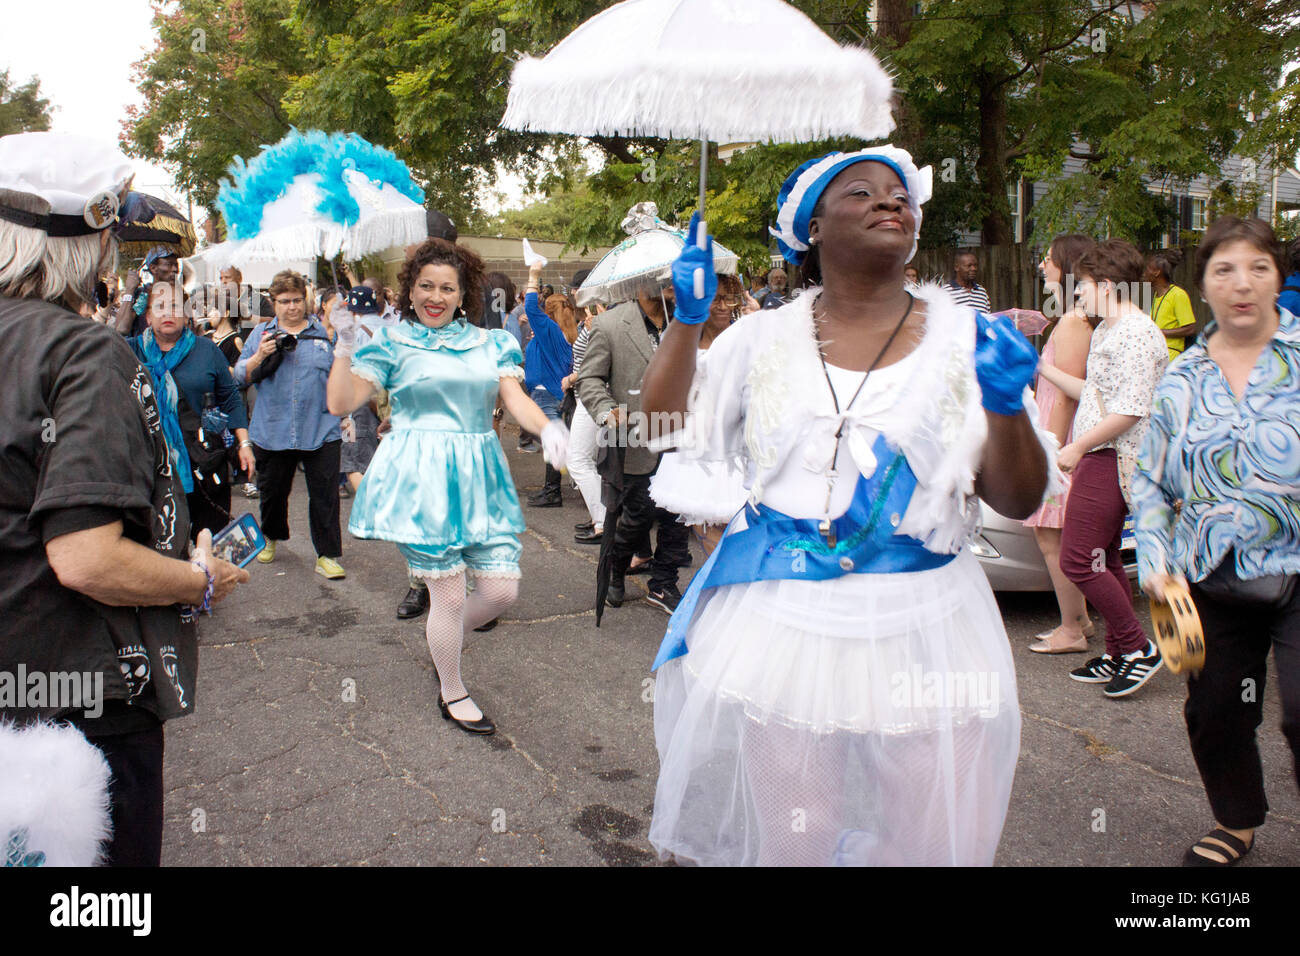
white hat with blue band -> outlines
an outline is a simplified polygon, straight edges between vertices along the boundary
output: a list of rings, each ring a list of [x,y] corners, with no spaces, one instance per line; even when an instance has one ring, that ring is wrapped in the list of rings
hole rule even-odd
[[[796,265],[802,264],[809,247],[809,226],[815,208],[823,192],[834,178],[847,167],[859,162],[870,161],[883,163],[894,171],[906,188],[910,208],[915,218],[915,231],[910,259],[915,254],[922,221],[921,207],[932,195],[933,171],[930,165],[918,170],[907,151],[886,144],[850,153],[833,152],[804,163],[787,178],[779,191],[777,225],[769,230],[776,239],[784,259]]]

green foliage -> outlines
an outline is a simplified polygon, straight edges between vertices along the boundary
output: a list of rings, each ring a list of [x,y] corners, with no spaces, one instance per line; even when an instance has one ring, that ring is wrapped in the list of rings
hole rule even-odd
[[[48,99],[40,96],[40,81],[35,77],[18,87],[12,84],[9,70],[4,70],[0,75],[0,136],[29,131],[47,131],[50,127],[50,104]]]
[[[160,163],[173,172],[177,185],[191,194],[196,203],[210,207],[226,169],[235,156],[250,158],[264,146],[278,141],[289,130],[289,117],[281,104],[293,74],[306,68],[299,42],[285,24],[291,0],[182,0],[173,7],[156,6],[153,21],[159,37],[154,49],[135,67],[145,103],[143,109],[130,108],[123,124],[123,146],[129,154]]]
[[[1138,238],[1153,235],[1169,219],[1168,203],[1147,188],[1154,181],[1174,188],[1201,174],[1214,174],[1229,153],[1260,158],[1295,156],[1300,138],[1300,71],[1278,90],[1281,66],[1300,44],[1292,0],[1167,0],[1142,6],[1117,0],[925,0],[917,17],[900,1],[796,0],[796,5],[843,42],[867,42],[893,73],[899,94],[897,143],[935,167],[935,195],[925,210],[921,246],[948,246],[959,232],[978,227],[987,243],[1010,241],[1006,187],[1022,176],[1051,184],[1031,213],[1037,239],[1072,228]],[[167,164],[199,203],[208,204],[234,155],[249,157],[294,126],[356,132],[393,150],[411,167],[430,199],[468,231],[523,232],[585,248],[617,242],[625,210],[637,201],[654,200],[666,220],[683,223],[697,205],[698,143],[645,139],[553,137],[499,129],[515,55],[540,55],[608,3],[600,0],[177,0],[155,9],[158,45],[139,65],[145,108],[124,124],[126,145],[134,154]],[[859,148],[861,141],[753,146],[726,163],[710,158],[708,221],[715,234],[752,266],[765,262],[774,246],[767,232],[781,180],[798,164],[831,148]],[[549,197],[532,208],[484,216],[478,194],[506,170]]]
[[[882,43],[879,52],[895,66],[909,127],[900,132],[913,138],[923,159],[955,158],[963,181],[976,180],[979,189],[944,196],[940,182],[930,208],[955,200],[963,212],[953,219],[982,227],[985,241],[1006,241],[1004,185],[1020,176],[1050,183],[1049,194],[1032,209],[1037,242],[1067,229],[1084,228],[1136,239],[1157,232],[1166,214],[1166,201],[1150,195],[1143,178],[1173,186],[1216,171],[1227,155],[1294,155],[1297,146],[1296,99],[1273,94],[1283,62],[1300,44],[1292,0],[1260,0],[1247,4],[1216,0],[1168,0],[1139,7],[1114,0],[1088,4],[1069,0],[929,0],[901,47]],[[1063,163],[1072,154],[1083,169],[1063,176]],[[1252,124],[1248,112],[1261,116],[1272,108],[1268,122]]]

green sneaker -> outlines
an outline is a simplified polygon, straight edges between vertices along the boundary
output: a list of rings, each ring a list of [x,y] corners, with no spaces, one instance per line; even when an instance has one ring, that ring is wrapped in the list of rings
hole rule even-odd
[[[333,558],[323,557],[318,557],[315,568],[317,573],[331,580],[345,578],[345,572],[341,565]]]
[[[264,564],[269,564],[274,560],[276,552],[276,542],[273,540],[267,540],[264,549],[257,555],[257,562]]]

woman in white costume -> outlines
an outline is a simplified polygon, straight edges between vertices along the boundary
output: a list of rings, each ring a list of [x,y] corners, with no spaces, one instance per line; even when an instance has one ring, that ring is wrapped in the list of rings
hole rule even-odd
[[[780,309],[762,312],[723,332],[697,364],[699,287],[693,273],[711,252],[689,245],[674,268],[678,314],[644,376],[644,409],[686,415],[680,453],[711,461],[744,460],[750,497],[681,601],[659,654],[654,718],[661,765],[649,838],[663,857],[709,865],[989,865],[993,861],[1011,790],[1019,744],[1019,717],[1011,656],[996,602],[967,544],[978,520],[978,495],[1007,517],[1026,518],[1056,484],[1054,439],[1038,428],[1026,388],[1038,363],[1035,350],[1009,322],[978,316],[934,284],[906,290],[902,269],[913,254],[932,178],[903,151],[889,146],[809,160],[789,177],[780,192],[777,236],[784,255],[817,285]]]

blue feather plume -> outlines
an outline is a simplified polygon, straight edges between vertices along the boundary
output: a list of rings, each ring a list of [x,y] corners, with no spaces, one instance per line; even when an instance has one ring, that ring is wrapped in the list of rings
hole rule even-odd
[[[259,234],[264,207],[284,196],[296,177],[311,173],[319,174],[321,198],[316,211],[345,226],[351,226],[360,218],[359,206],[348,190],[342,174],[345,169],[355,169],[377,185],[389,184],[413,201],[424,203],[424,191],[414,183],[408,167],[390,151],[372,144],[353,133],[327,133],[317,130],[303,132],[293,129],[281,141],[267,148],[247,163],[240,157],[235,158],[228,170],[230,178],[222,180],[215,204],[225,219],[230,239],[246,239]]]

